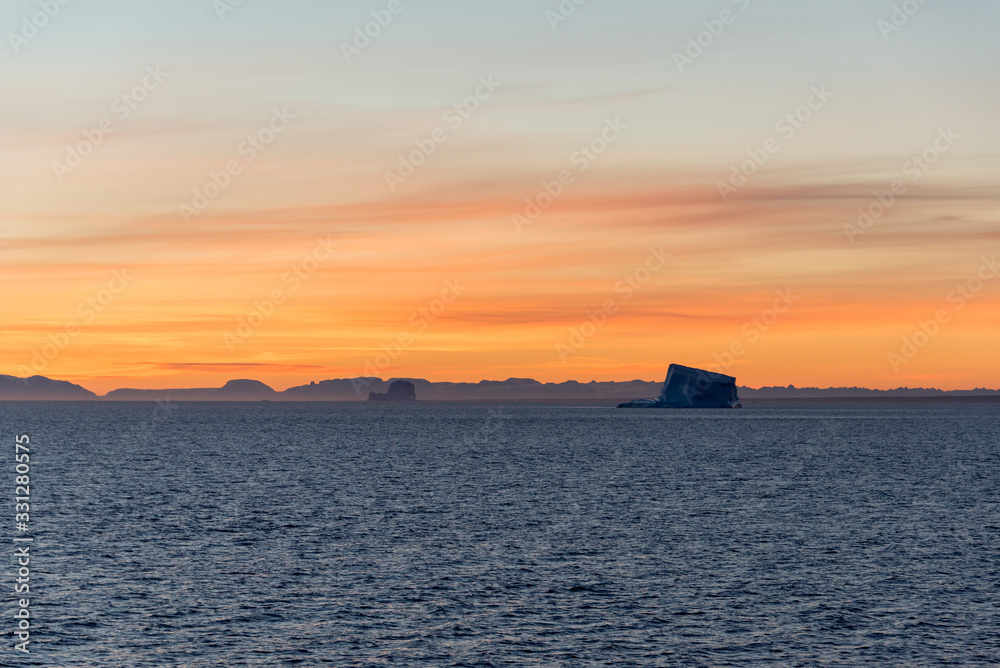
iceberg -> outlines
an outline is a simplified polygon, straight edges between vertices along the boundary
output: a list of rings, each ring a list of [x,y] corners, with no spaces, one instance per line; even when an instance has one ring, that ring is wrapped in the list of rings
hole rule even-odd
[[[675,364],[670,364],[660,396],[655,399],[639,399],[618,405],[619,408],[742,408],[737,392],[736,379],[731,376]]]
[[[390,386],[387,393],[383,393],[369,392],[368,401],[391,401],[395,402],[402,401],[416,401],[415,390],[415,385],[409,381],[395,380]]]

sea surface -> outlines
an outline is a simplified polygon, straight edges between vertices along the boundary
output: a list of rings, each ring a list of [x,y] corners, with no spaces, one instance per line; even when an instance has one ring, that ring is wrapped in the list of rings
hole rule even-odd
[[[0,664],[72,667],[265,666],[993,666],[1000,662],[1000,403],[771,403],[758,401],[739,411],[618,410],[602,405],[210,403],[0,403],[0,436],[6,443],[7,529]],[[15,651],[14,536],[31,536],[30,656]],[[14,524],[14,438],[24,432],[30,435],[30,531],[18,534]]]

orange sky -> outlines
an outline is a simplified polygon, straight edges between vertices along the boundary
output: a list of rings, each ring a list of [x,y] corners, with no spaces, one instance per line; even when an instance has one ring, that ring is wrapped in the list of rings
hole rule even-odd
[[[999,133],[995,124],[997,47],[983,53],[982,17],[928,17],[885,41],[876,26],[879,10],[854,1],[799,16],[790,4],[750,11],[690,69],[679,73],[670,54],[707,19],[697,10],[636,1],[634,16],[585,14],[553,31],[536,8],[514,1],[485,22],[454,12],[445,26],[413,5],[386,36],[348,64],[336,45],[366,13],[324,6],[301,23],[275,23],[274,8],[248,6],[221,23],[180,2],[158,28],[123,14],[107,27],[82,7],[63,16],[7,64],[0,223],[2,375],[38,374],[77,382],[100,394],[118,387],[220,386],[231,378],[256,378],[280,389],[321,379],[367,375],[461,381],[531,377],[544,381],[662,379],[669,362],[724,370],[744,385],[997,388],[1000,279],[992,261],[1000,247]],[[779,148],[724,202],[718,186],[772,139]],[[414,171],[390,189],[386,177],[440,129],[444,138]],[[106,118],[114,125],[70,172],[54,168]],[[864,233],[850,228],[896,181],[906,188]],[[226,184],[198,215],[183,214],[214,176]],[[143,98],[123,119],[113,102],[138,87]],[[558,196],[528,225],[529,199],[546,203],[545,185]],[[789,132],[787,117],[809,105],[808,118]],[[764,44],[782,45],[796,56],[778,60]],[[935,159],[914,173],[913,157],[926,154]],[[478,95],[461,117],[447,111]],[[252,135],[269,139],[251,152],[245,141]]]
[[[169,215],[108,226],[96,234],[71,234],[72,220],[56,238],[7,239],[5,253],[24,262],[4,284],[8,307],[20,317],[4,329],[6,348],[15,362],[41,374],[68,379],[100,392],[119,387],[212,386],[232,377],[254,377],[280,388],[323,378],[371,375],[457,380],[530,376],[540,380],[657,378],[671,361],[707,367],[716,363],[751,387],[767,384],[972,387],[989,384],[996,365],[997,289],[987,281],[960,310],[947,295],[978,272],[984,252],[998,238],[987,194],[968,192],[960,204],[966,215],[945,234],[920,229],[922,219],[949,215],[957,206],[944,190],[929,189],[851,245],[840,224],[864,197],[866,185],[759,189],[754,195],[724,206],[703,189],[666,190],[654,184],[604,182],[567,194],[519,234],[510,220],[519,193],[484,192],[474,196],[281,210],[244,216],[209,216],[188,227]],[[949,311],[949,322],[911,359],[894,371],[887,355],[940,309]],[[778,292],[787,290],[789,305],[771,313]],[[590,321],[602,324],[582,339],[572,334]],[[80,326],[73,337],[59,336],[70,321]],[[114,270],[125,270],[123,282],[112,282]],[[744,352],[728,357],[734,343]],[[100,262],[88,259],[100,248]]]

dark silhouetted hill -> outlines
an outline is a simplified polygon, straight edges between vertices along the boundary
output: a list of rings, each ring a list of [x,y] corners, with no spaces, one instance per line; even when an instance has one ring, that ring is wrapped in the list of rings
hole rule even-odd
[[[282,399],[302,401],[364,401],[370,392],[387,393],[391,383],[402,380],[412,383],[420,400],[439,401],[487,401],[606,400],[611,401],[629,397],[637,393],[657,393],[662,383],[637,380],[625,382],[596,382],[582,383],[575,381],[559,383],[544,383],[531,379],[512,378],[504,381],[483,380],[476,383],[432,382],[422,379],[406,378],[385,380],[367,377],[351,379],[331,379],[291,388],[282,393]]]
[[[790,385],[786,387],[763,387],[758,389],[740,388],[740,394],[746,398],[767,399],[804,399],[813,398],[820,399],[911,398],[986,397],[992,396],[1000,397],[1000,390],[980,389],[947,391],[931,388],[909,388],[903,387],[890,390],[874,390],[862,387],[820,388],[800,388]]]
[[[242,379],[229,381],[221,388],[185,388],[158,390],[118,389],[107,394],[103,399],[115,401],[180,401],[255,401],[279,399],[279,393],[272,388],[259,381]]]
[[[279,392],[257,380],[231,380],[220,388],[182,388],[161,390],[117,389],[102,397],[73,383],[36,376],[26,379],[0,375],[0,400],[50,400],[65,401],[98,399],[116,401],[365,401],[371,392],[386,394],[394,381],[412,382],[417,396],[424,401],[594,401],[619,402],[643,396],[656,396],[663,382],[637,380],[627,381],[542,383],[529,378],[511,378],[503,381],[485,380],[473,383],[431,382],[423,379],[403,378],[384,380],[375,377],[325,380],[295,387]],[[840,388],[802,388],[788,387],[738,388],[739,396],[745,400],[800,399],[845,399],[1000,400],[1000,390],[983,389],[947,391],[931,388],[899,388],[892,390],[874,390],[856,387]]]
[[[56,401],[68,401],[91,400],[98,398],[96,394],[78,385],[65,381],[54,380],[41,376],[35,376],[23,379],[12,376],[0,375],[0,401],[20,400],[41,401],[49,400]]]

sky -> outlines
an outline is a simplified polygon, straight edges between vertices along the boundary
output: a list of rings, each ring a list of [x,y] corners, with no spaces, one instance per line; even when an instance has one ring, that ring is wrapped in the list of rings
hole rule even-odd
[[[672,361],[734,375],[742,386],[999,387],[1000,252],[1000,44],[995,37],[1000,5],[982,0],[793,2],[789,0],[562,0],[212,1],[8,0],[0,9],[0,291],[0,374],[57,377],[102,393],[118,387],[212,387],[234,378],[256,378],[279,389],[329,378],[372,376],[458,381],[531,377],[543,381],[661,379]]]

